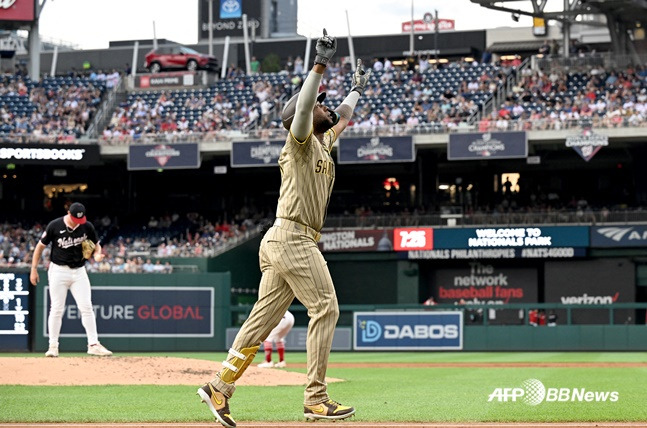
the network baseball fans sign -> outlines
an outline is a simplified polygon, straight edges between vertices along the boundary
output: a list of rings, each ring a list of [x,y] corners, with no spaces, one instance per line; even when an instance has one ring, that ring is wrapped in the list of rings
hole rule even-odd
[[[92,296],[98,331],[102,337],[141,337],[194,338],[214,336],[214,289],[210,287],[142,287],[92,286]],[[81,314],[71,295],[68,292],[60,337],[85,337],[85,332],[81,323]],[[49,287],[45,287],[45,303],[46,313],[43,319],[43,330],[47,337],[47,321],[49,312],[48,291]]]
[[[463,311],[457,311],[443,312],[436,311],[432,312],[354,312],[354,350],[461,350],[463,346]]]

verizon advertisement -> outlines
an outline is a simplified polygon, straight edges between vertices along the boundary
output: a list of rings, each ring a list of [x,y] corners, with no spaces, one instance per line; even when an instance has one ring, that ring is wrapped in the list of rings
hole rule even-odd
[[[322,252],[354,252],[365,251],[369,252],[376,251],[393,251],[393,244],[390,238],[391,234],[391,229],[385,229],[383,230],[350,230],[328,231],[322,232],[321,238],[318,243],[319,247]]]
[[[34,21],[35,17],[35,0],[0,0],[0,21],[22,21],[27,22]]]
[[[584,305],[585,309],[572,309],[572,324],[609,324],[609,310],[603,306],[618,303],[628,303],[635,302],[635,266],[633,262],[627,259],[611,259],[587,260],[563,262],[555,261],[545,263],[545,302],[575,305]],[[619,309],[614,311],[614,324],[635,324],[635,310]],[[559,320],[566,321],[566,310],[556,311]]]
[[[394,251],[401,251],[426,250],[432,250],[434,241],[433,232],[434,232],[432,228],[395,228],[393,233]]]

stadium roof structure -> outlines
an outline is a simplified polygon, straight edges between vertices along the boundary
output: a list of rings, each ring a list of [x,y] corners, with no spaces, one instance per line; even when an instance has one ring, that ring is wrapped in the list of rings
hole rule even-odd
[[[576,17],[580,15],[601,14],[620,22],[633,25],[637,22],[647,23],[647,0],[563,0],[563,10],[549,12],[544,10],[549,0],[471,0],[471,2],[490,9],[521,15],[539,17],[550,20],[573,22]],[[532,11],[512,6],[519,3],[522,2],[531,3]],[[595,22],[579,22],[584,24],[599,25]]]
[[[563,24],[564,41],[568,42],[570,35],[569,29],[571,24],[581,24],[595,26],[605,26],[609,29],[614,53],[635,55],[636,51],[631,41],[631,33],[634,29],[647,27],[647,0],[562,0],[562,11],[545,11],[549,0],[471,0],[471,2],[490,9],[511,13],[513,17],[523,15],[558,21]],[[585,15],[602,15],[606,17],[606,23],[599,20],[576,19]],[[522,8],[518,6],[521,2],[530,3],[531,8],[526,7]],[[569,50],[564,49],[566,56]],[[551,2],[551,6],[558,1]]]

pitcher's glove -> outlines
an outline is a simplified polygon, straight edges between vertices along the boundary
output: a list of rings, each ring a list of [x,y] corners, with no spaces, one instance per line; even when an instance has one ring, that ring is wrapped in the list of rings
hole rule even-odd
[[[357,91],[361,95],[362,95],[371,75],[371,69],[365,69],[362,65],[362,60],[358,58],[356,70],[352,77],[352,85],[351,91]]]
[[[323,30],[323,37],[319,38],[316,44],[316,54],[314,62],[316,64],[320,64],[326,66],[329,61],[332,57],[336,51],[337,45],[337,41],[333,36],[329,36],[325,28]]]
[[[86,259],[90,259],[92,256],[95,250],[96,246],[94,242],[88,239],[87,239],[81,242],[83,258]]]

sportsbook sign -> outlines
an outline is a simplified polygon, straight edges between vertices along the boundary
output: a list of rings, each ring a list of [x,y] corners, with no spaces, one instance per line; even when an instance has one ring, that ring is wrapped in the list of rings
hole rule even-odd
[[[353,325],[354,335],[353,350],[461,350],[463,346],[463,311],[439,312],[433,312],[355,312]]]

